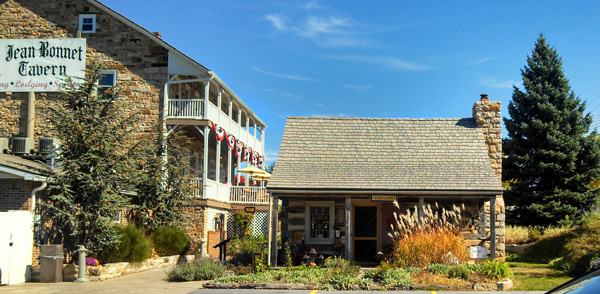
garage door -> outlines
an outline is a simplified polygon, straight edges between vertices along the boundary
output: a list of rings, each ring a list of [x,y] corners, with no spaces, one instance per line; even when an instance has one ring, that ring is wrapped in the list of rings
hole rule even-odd
[[[33,223],[32,214],[27,211],[11,211],[7,212],[0,212],[0,267],[2,271],[1,284],[14,284],[23,283],[30,280],[33,240]]]

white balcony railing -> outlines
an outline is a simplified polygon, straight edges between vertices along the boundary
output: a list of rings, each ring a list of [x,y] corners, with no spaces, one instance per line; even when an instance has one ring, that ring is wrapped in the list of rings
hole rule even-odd
[[[189,118],[199,118],[203,117],[203,99],[168,99],[168,117]]]
[[[256,187],[232,186],[220,183],[213,180],[207,179],[207,184],[203,186],[201,178],[193,178],[190,179],[192,187],[192,196],[198,198],[215,200],[226,203],[258,204],[268,204],[269,200],[269,195],[264,187]]]
[[[231,203],[238,203],[261,204],[269,204],[269,195],[264,187],[254,187],[234,186],[236,187],[231,187],[230,200]]]

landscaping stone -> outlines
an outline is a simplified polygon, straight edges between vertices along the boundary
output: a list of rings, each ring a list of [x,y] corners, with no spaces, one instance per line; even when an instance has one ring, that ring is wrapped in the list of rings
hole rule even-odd
[[[513,283],[512,280],[508,279],[508,280],[496,283],[497,287],[498,290],[502,290],[504,291],[512,288],[513,287]]]
[[[496,284],[480,283],[475,283],[472,287],[473,290],[480,291],[494,291],[498,289],[497,285]]]

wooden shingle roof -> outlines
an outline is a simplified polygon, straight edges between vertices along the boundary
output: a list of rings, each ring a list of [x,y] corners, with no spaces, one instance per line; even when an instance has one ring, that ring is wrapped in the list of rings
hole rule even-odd
[[[360,190],[369,191],[502,191],[501,184],[490,163],[482,131],[472,118],[452,119],[393,119],[302,117],[288,117],[285,128],[276,165],[267,187],[273,191],[313,190],[342,191]]]

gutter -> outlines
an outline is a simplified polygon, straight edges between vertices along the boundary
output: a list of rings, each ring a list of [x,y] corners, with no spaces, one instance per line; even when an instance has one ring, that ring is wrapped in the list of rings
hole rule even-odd
[[[345,195],[352,194],[374,194],[397,195],[417,195],[422,196],[429,195],[433,196],[438,195],[475,196],[494,196],[499,194],[503,194],[503,190],[425,190],[427,189],[419,190],[361,190],[353,189],[349,190],[339,189],[313,189],[291,188],[272,188],[270,189],[267,187],[268,192],[273,193],[292,195],[290,194],[341,194]]]
[[[35,212],[35,198],[36,200],[35,194],[40,191],[44,190],[47,186],[47,184],[46,182],[42,182],[42,184],[38,187],[34,188],[31,192],[30,207],[30,211],[33,215]]]

